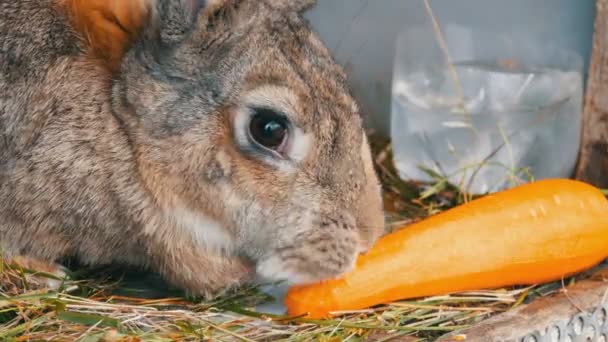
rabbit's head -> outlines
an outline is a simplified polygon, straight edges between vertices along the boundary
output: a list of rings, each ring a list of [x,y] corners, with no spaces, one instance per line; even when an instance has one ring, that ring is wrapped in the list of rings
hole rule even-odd
[[[209,2],[190,0],[158,0],[150,9],[150,21],[125,57],[114,90],[114,110],[130,132],[143,183],[164,214],[189,233],[201,247],[245,258],[253,263],[259,275],[267,279],[304,283],[338,276],[351,269],[358,254],[368,249],[380,235],[384,222],[380,189],[357,105],[347,90],[345,74],[300,14],[313,3],[308,0],[228,0]]]

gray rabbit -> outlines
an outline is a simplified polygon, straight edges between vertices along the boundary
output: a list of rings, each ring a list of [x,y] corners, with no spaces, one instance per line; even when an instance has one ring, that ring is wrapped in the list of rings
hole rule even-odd
[[[72,256],[90,266],[116,263],[145,268],[160,273],[168,282],[193,294],[210,297],[253,279],[285,280],[294,285],[340,276],[352,268],[358,254],[370,248],[381,233],[384,221],[381,192],[357,106],[347,88],[344,73],[300,14],[313,4],[308,0],[228,0],[208,2],[197,0],[121,0],[141,12],[111,7],[122,1],[106,1],[107,8],[82,9],[104,1],[88,0],[0,0],[0,247],[4,257],[26,267],[35,267],[61,274],[62,268],[55,263]]]

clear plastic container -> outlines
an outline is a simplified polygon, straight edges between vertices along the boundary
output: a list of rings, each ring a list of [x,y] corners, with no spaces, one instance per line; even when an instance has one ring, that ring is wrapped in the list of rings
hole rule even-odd
[[[386,137],[390,136],[391,80],[392,81],[395,41],[404,29],[427,25],[428,17],[424,0],[317,0],[316,5],[305,14],[339,63],[346,67],[350,87],[360,105],[366,127]],[[581,54],[585,63],[589,63],[594,27],[596,0],[431,0],[430,5],[439,23],[446,28],[448,24],[456,24],[484,32],[508,33],[516,45],[520,35],[535,42],[542,47],[549,42],[560,48],[571,49]],[[410,45],[411,49],[417,49],[417,43]]]
[[[401,34],[397,42],[392,89],[391,132],[396,167],[402,178],[426,181],[432,181],[430,174],[437,174],[473,193],[495,192],[529,180],[557,177],[570,177],[575,167],[581,138],[583,87],[582,58],[574,52],[553,48],[547,43],[470,29],[455,25],[446,25],[440,34],[429,21],[429,25],[407,30]]]

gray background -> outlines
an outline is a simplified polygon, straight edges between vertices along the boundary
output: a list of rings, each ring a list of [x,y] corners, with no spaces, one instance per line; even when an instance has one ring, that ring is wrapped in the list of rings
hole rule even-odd
[[[409,26],[421,25],[428,19],[423,0],[317,0],[317,5],[305,15],[331,50],[338,61],[345,66],[350,78],[350,84],[363,109],[367,127],[387,135],[390,131],[390,99],[395,40],[399,32]],[[510,32],[517,34],[526,34],[542,43],[547,41],[558,46],[577,51],[588,61],[592,42],[593,22],[595,13],[594,0],[432,0],[430,3],[437,18],[441,24],[451,23],[503,34]]]

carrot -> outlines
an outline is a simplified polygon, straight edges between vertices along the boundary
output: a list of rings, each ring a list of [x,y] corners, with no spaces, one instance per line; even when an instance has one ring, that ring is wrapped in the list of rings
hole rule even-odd
[[[354,270],[340,278],[314,284],[291,287],[285,300],[289,315],[313,318],[326,318],[336,311],[358,310],[398,300],[515,285],[530,285],[557,280],[592,267],[608,256],[608,201],[598,189],[581,182],[562,179],[538,181],[486,196],[418,222],[382,237],[368,253],[359,257]]]

